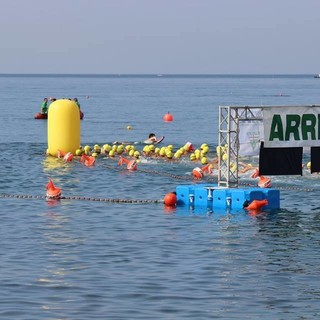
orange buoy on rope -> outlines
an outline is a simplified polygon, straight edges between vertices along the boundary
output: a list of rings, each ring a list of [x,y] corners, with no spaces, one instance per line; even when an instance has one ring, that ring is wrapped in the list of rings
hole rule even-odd
[[[168,112],[168,113],[164,115],[163,120],[166,122],[172,122],[173,120],[173,115]]]
[[[95,160],[95,157],[91,156],[86,156],[88,155],[83,154],[80,159],[81,162],[85,164],[85,166],[93,166],[95,162],[96,158]]]
[[[175,193],[173,192],[166,194],[164,198],[164,204],[167,206],[171,207],[176,206],[177,202],[177,197]]]
[[[245,207],[245,209],[250,210],[259,210],[263,207],[268,205],[268,203],[267,199],[262,199],[264,200],[253,200],[249,205]]]
[[[127,170],[129,170],[133,171],[137,170],[138,163],[137,162],[135,159],[131,160],[125,158],[121,156],[120,156],[118,164],[120,166],[124,164],[126,164]]]
[[[49,199],[60,199],[61,195],[61,189],[54,186],[54,184],[50,178],[49,181],[46,186],[47,191],[46,194],[46,198]]]

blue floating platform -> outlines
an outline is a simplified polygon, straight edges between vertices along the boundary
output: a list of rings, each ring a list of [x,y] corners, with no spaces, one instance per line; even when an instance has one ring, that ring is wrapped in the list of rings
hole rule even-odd
[[[208,208],[213,210],[222,209],[227,209],[236,210],[243,209],[245,203],[250,203],[254,200],[262,200],[266,199],[268,201],[268,205],[263,207],[263,210],[274,209],[280,209],[280,191],[272,188],[228,188],[220,187],[216,184],[194,184],[192,185],[181,185],[176,187],[177,201],[177,206],[191,206],[195,208]]]

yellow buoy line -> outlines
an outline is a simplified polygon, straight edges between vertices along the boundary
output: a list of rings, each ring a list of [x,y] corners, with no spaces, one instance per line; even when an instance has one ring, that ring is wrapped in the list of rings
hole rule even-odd
[[[113,159],[114,158],[121,155],[125,155],[132,158],[139,159],[142,157],[155,159],[159,159],[171,161],[178,160],[189,157],[190,161],[194,162],[198,161],[202,164],[207,164],[209,161],[208,156],[210,149],[208,144],[202,144],[200,148],[196,149],[190,149],[190,143],[186,143],[186,144],[174,150],[174,146],[170,144],[166,146],[146,145],[139,151],[137,145],[131,144],[105,144],[101,146],[98,143],[93,146],[87,145],[83,147],[80,147],[75,150],[75,155],[80,156],[84,154],[89,155],[96,157],[102,156],[106,156]]]

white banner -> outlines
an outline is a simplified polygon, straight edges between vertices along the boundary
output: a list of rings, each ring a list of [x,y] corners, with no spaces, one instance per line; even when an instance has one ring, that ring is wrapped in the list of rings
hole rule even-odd
[[[320,146],[320,106],[300,106],[298,107],[267,107],[263,108],[264,143],[264,147],[301,147]]]
[[[263,140],[263,135],[264,133],[262,120],[247,121],[239,121],[239,140],[240,144],[239,155],[242,156],[250,156],[259,155],[260,145],[260,141]]]

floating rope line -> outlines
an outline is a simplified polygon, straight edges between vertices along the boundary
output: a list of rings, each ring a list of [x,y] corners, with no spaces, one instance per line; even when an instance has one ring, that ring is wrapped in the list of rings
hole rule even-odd
[[[122,199],[114,198],[116,199],[110,198],[91,197],[73,196],[62,196],[58,199],[51,199],[48,201],[57,200],[71,200],[92,201],[102,202],[113,203],[122,203],[137,204],[164,203],[164,201],[162,200],[140,199]],[[47,200],[46,196],[38,195],[29,195],[15,194],[17,195],[11,194],[0,194],[0,198],[10,198],[31,199],[38,199]]]
[[[25,199],[27,198],[32,199],[30,198],[35,199],[46,199],[46,197],[45,196],[37,195],[22,195],[6,194],[0,194],[0,198],[21,198]]]
[[[59,199],[73,200],[77,200],[94,201],[102,202],[115,203],[122,203],[139,204],[158,203],[163,203],[163,200],[140,199],[119,199],[105,198],[89,197],[69,196],[63,196]]]
[[[168,177],[179,180],[184,180],[186,181],[193,180],[195,179],[191,176],[181,176],[172,174],[165,172],[158,171],[154,170],[148,170],[139,168],[137,171],[140,172],[152,174],[160,176]],[[111,170],[120,172],[123,171],[127,171],[127,169],[125,169],[125,170],[118,167],[111,166],[106,164],[105,164],[102,166]]]
[[[181,176],[168,173],[164,172],[154,171],[156,170],[151,170],[139,169],[140,172],[148,173],[156,175],[159,175],[172,178],[174,179],[183,180],[189,181],[187,180],[193,180],[195,179],[191,176]]]
[[[191,175],[181,176],[159,171],[142,169],[139,168],[138,172],[140,172],[157,175],[160,176],[168,177],[179,180],[190,181],[196,181],[200,183],[203,182],[211,182],[218,183],[217,176],[206,176],[201,180],[195,180],[193,176]],[[316,189],[291,186],[275,186],[274,188],[281,190],[294,190],[298,191],[311,192],[316,191],[314,190]],[[238,184],[241,186],[252,187],[254,188],[258,186],[257,185],[256,183],[251,183],[243,181],[243,182],[239,180]],[[107,168],[116,171],[120,170],[116,167],[107,165],[103,165]]]
[[[273,187],[272,188],[280,190],[284,190],[288,191],[293,190],[297,191],[312,192],[316,191],[316,190],[311,188],[307,188],[292,186],[277,186],[277,185]],[[239,185],[249,187],[257,187],[257,185],[252,183],[244,182],[239,182]]]
[[[315,189],[309,188],[303,188],[291,186],[292,187],[288,186],[288,187],[281,186],[277,187],[274,188],[281,190],[293,190],[297,191],[312,192],[316,191]]]

